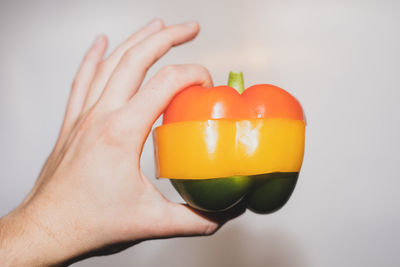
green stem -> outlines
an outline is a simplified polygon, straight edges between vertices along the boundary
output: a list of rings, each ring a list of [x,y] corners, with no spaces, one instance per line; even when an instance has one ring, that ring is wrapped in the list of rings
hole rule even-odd
[[[229,76],[228,82],[228,86],[229,86],[235,89],[239,92],[239,94],[243,93],[244,89],[244,83],[243,74],[242,72],[238,72],[230,71]]]

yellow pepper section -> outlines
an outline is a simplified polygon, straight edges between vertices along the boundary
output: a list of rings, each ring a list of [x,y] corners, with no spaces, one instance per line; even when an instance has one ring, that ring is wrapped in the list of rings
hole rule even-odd
[[[188,121],[166,124],[156,128],[153,133],[157,173],[157,177],[179,179],[206,179],[226,177],[237,175],[251,175],[278,172],[299,172],[302,164],[305,138],[305,121],[280,118],[268,118],[266,119],[253,119],[236,121],[223,119],[202,121]]]

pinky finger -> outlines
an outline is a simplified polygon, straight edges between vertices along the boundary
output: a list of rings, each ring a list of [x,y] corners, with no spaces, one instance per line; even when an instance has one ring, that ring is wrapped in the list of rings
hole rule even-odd
[[[76,120],[80,114],[90,85],[97,71],[98,65],[102,62],[107,46],[107,37],[103,35],[99,35],[94,42],[86,54],[79,68],[73,83],[68,103],[63,125],[63,129],[62,132],[70,128]]]

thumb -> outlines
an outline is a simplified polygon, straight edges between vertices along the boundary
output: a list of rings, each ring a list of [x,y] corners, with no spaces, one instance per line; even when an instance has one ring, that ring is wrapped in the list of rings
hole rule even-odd
[[[201,85],[207,87],[212,86],[212,81],[209,73],[206,68],[199,65],[173,65],[167,66],[162,69],[154,76],[132,97],[130,101],[125,107],[123,111],[124,117],[128,118],[132,122],[132,118],[137,118],[133,123],[128,124],[135,127],[134,132],[143,134],[143,136],[139,136],[144,140],[146,138],[153,124],[163,111],[164,111],[171,100],[178,92],[192,85]]]
[[[216,220],[211,219],[211,218],[199,211],[195,210],[188,206],[183,204],[179,204],[170,202],[169,205],[168,212],[169,220],[165,220],[166,224],[164,227],[167,233],[164,233],[168,236],[174,237],[181,236],[194,236],[209,235],[214,233],[222,224]]]

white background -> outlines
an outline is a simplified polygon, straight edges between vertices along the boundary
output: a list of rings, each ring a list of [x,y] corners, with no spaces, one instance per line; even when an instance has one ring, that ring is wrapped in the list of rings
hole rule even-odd
[[[272,83],[288,90],[300,100],[306,113],[308,123],[304,164],[297,187],[288,204],[280,211],[271,215],[258,215],[248,212],[228,224],[212,237],[171,239],[144,242],[116,255],[89,259],[74,266],[271,266],[278,267],[289,266],[400,266],[400,214],[399,210],[400,164],[400,124],[398,103],[400,96],[399,80],[400,72],[400,1],[311,1],[216,1],[212,0],[192,1],[115,1],[0,1],[0,215],[4,215],[18,205],[31,188],[57,137],[73,76],[85,51],[98,33],[108,34],[112,48],[153,17],[161,17],[169,24],[194,19],[202,25],[201,33],[195,41],[173,50],[149,71],[151,76],[163,65],[181,63],[199,63],[210,69],[216,85],[226,83],[228,71],[232,69],[244,71],[246,86],[261,83]],[[142,169],[169,199],[180,201],[178,195],[167,181],[154,180],[152,143],[150,139],[143,150]]]

